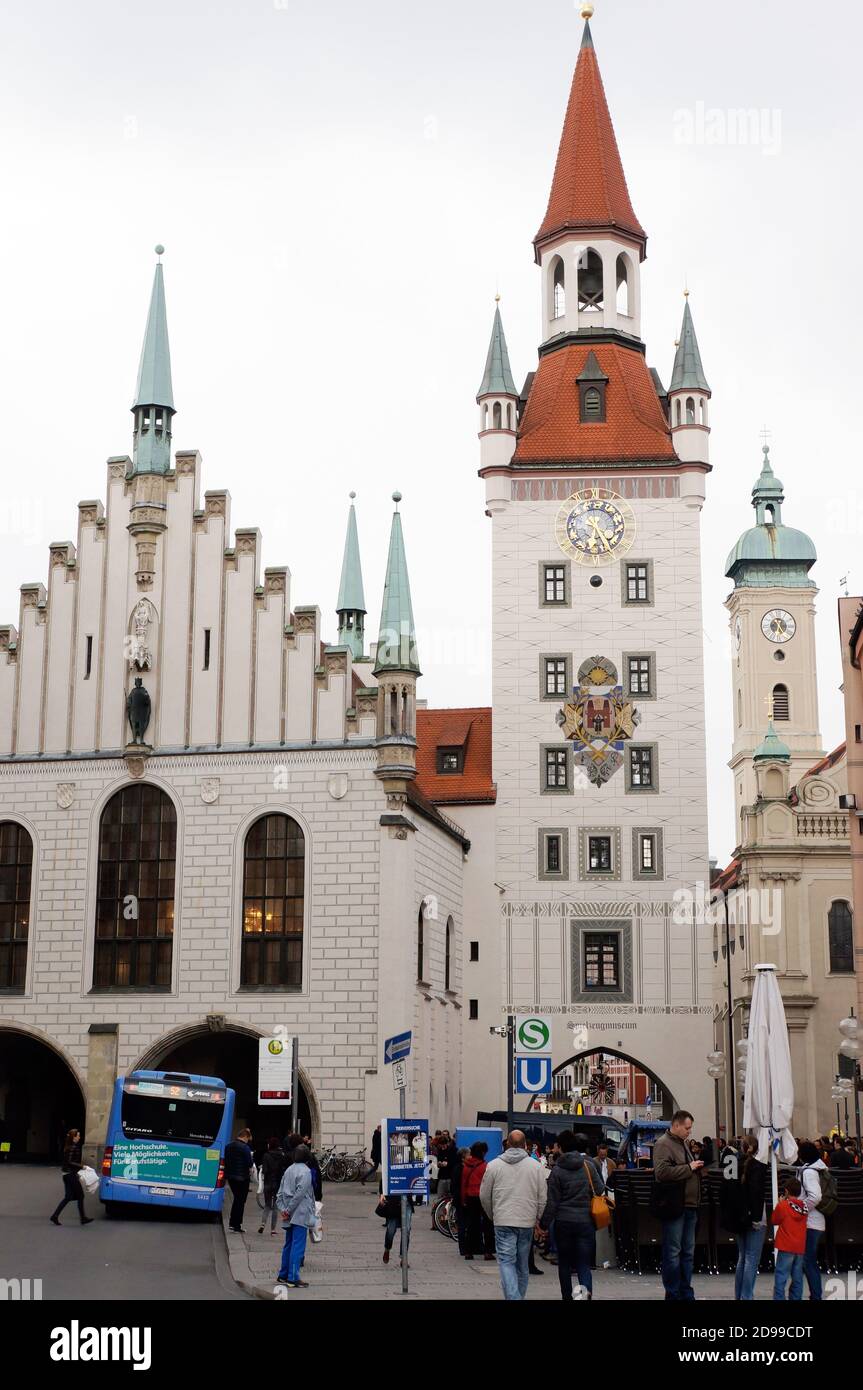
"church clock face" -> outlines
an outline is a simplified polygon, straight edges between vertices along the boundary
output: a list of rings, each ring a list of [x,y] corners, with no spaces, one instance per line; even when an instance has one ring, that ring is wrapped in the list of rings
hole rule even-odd
[[[633,513],[627,502],[614,492],[599,488],[593,488],[581,493],[576,493],[565,502],[558,512],[555,529],[556,539],[562,551],[580,563],[596,567],[613,562],[630,548],[635,538],[635,522]]]
[[[796,622],[793,616],[785,610],[776,608],[766,613],[762,619],[761,626],[762,633],[770,641],[778,644],[790,641],[796,633]]]

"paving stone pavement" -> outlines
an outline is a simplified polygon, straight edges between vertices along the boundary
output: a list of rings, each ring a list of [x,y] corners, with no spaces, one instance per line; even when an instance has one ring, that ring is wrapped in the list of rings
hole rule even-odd
[[[397,1236],[389,1266],[382,1263],[384,1224],[374,1213],[377,1197],[376,1187],[332,1183],[324,1185],[324,1240],[318,1244],[309,1243],[303,1273],[310,1288],[285,1290],[289,1301],[344,1300],[382,1300],[402,1298]],[[409,1263],[409,1298],[424,1300],[498,1300],[502,1298],[496,1261],[460,1259],[455,1243],[431,1229],[430,1209],[426,1207],[414,1212]],[[256,1234],[260,1214],[252,1196],[246,1209],[245,1235],[235,1235],[225,1230],[232,1273],[242,1287],[262,1298],[273,1298],[283,1243],[281,1221],[274,1236]],[[658,1300],[664,1297],[659,1275],[634,1275],[615,1269],[594,1271],[594,1298],[605,1300]],[[732,1275],[701,1276],[693,1279],[697,1299],[734,1300]],[[557,1268],[539,1259],[544,1276],[530,1278],[529,1300],[560,1301]],[[756,1286],[756,1299],[770,1299],[772,1292],[772,1276],[761,1275]]]

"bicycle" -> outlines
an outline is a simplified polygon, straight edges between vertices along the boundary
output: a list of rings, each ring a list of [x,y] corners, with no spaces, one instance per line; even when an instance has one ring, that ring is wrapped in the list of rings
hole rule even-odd
[[[450,1195],[443,1195],[434,1204],[432,1210],[433,1229],[450,1239],[457,1241],[458,1237],[458,1217],[456,1208]]]
[[[347,1180],[352,1181],[359,1181],[363,1176],[375,1171],[375,1166],[366,1155],[366,1149],[361,1149],[350,1155],[345,1156],[348,1167]]]
[[[334,1182],[342,1182],[346,1180],[349,1171],[347,1157],[344,1153],[336,1153],[336,1146],[332,1145],[329,1149],[322,1152],[319,1163],[322,1178]]]

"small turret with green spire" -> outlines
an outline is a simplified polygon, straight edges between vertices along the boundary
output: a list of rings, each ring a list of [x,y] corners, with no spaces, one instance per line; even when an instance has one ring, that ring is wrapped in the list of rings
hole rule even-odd
[[[175,412],[172,389],[170,356],[162,265],[160,259],[156,267],[144,340],[140,361],[135,399],[132,409],[134,419],[133,454],[130,476],[146,473],[166,474],[171,465],[172,418]],[[154,249],[160,258],[165,249],[160,245]]]
[[[703,367],[687,292],[681,329],[675,356],[669,394],[681,390],[703,392],[710,396],[710,390]]]
[[[757,763],[770,760],[776,760],[790,763],[791,753],[787,745],[779,739],[775,732],[772,717],[768,722],[767,732],[764,738],[753,754],[753,762]]]
[[[400,514],[397,507],[403,497],[399,491],[392,494],[396,507],[392,522],[378,643],[374,671],[375,677],[390,672],[421,674],[417,658],[415,629]]]
[[[361,659],[364,653],[364,619],[366,612],[354,500],[357,494],[353,490],[350,494],[351,503],[349,511],[337,606],[339,622],[338,645],[350,647],[355,661]]]
[[[497,296],[492,330],[483,377],[477,396],[478,402],[488,396],[509,396],[518,399],[518,392],[512,374],[499,305],[499,296]]]

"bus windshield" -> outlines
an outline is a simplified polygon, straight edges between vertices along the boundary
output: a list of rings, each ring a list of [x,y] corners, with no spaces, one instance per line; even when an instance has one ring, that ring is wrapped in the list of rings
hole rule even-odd
[[[122,1134],[128,1138],[150,1138],[160,1140],[175,1140],[211,1146],[219,1133],[224,1113],[226,1096],[225,1090],[201,1085],[178,1084],[158,1081],[128,1081],[124,1084],[121,1111]]]

